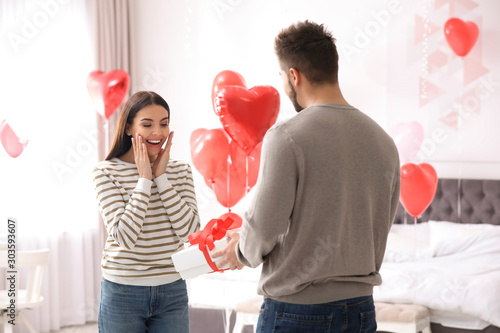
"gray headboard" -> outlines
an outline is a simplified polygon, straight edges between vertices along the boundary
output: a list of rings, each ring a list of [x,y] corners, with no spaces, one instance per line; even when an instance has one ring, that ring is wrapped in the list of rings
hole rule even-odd
[[[500,225],[500,180],[453,179],[439,179],[436,194],[431,204],[418,220],[418,222],[423,222],[431,220],[442,221],[447,221],[461,223],[480,223]],[[400,202],[394,223],[407,223],[412,224],[414,218],[406,213]]]

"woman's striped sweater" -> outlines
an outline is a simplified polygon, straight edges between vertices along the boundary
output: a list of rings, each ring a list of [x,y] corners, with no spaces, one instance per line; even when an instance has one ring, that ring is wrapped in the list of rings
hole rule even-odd
[[[94,170],[93,174],[98,204],[108,235],[101,262],[103,277],[112,282],[130,285],[155,286],[172,282],[180,278],[173,265],[171,255],[181,249],[191,233],[199,230],[200,224],[192,174],[189,164],[180,161],[170,160],[165,174],[151,180],[139,177],[137,168],[135,164],[125,162],[117,158],[99,163]]]

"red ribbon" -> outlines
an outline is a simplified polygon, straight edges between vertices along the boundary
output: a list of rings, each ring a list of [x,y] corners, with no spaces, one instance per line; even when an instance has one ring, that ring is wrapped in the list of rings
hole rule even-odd
[[[220,219],[213,219],[208,222],[204,229],[194,233],[188,236],[189,241],[191,245],[198,244],[199,249],[203,252],[205,258],[209,266],[211,267],[213,271],[224,271],[217,267],[217,266],[212,260],[207,250],[207,246],[210,251],[215,248],[214,241],[222,239],[230,228],[234,221],[231,217],[226,217],[224,220]]]

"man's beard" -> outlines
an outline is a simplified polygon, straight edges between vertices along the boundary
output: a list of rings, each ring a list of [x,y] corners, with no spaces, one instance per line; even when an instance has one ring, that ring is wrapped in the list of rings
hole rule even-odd
[[[303,110],[304,108],[299,104],[297,100],[297,96],[296,91],[290,81],[289,79],[288,82],[288,83],[291,91],[289,97],[297,113]]]

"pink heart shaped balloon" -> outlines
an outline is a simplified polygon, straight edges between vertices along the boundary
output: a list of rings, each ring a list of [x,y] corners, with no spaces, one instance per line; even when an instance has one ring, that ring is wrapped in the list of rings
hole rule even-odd
[[[106,72],[98,71],[94,71],[89,74],[87,82],[87,87],[90,95],[99,112],[107,119],[108,119],[117,111],[124,101],[127,95],[129,88],[129,76],[127,72],[123,70],[115,70]]]
[[[415,121],[410,122],[401,122],[394,125],[391,130],[391,135],[399,151],[401,165],[407,163],[411,162],[420,149],[424,138],[424,130],[421,124]]]
[[[19,156],[24,150],[29,140],[21,140],[12,129],[8,123],[4,120],[0,125],[0,141],[5,150],[11,157],[15,158]]]

